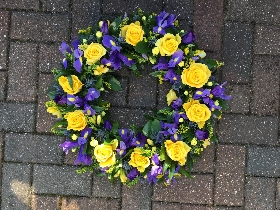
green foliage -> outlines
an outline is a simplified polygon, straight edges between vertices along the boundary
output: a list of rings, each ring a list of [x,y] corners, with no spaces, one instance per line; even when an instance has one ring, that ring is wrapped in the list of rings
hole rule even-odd
[[[111,85],[112,89],[112,90],[117,91],[123,90],[122,89],[120,82],[115,78],[116,77],[111,76],[108,81]]]
[[[143,54],[147,53],[151,51],[151,47],[149,47],[149,43],[144,41],[141,41],[137,43],[135,47],[135,51],[139,53]]]

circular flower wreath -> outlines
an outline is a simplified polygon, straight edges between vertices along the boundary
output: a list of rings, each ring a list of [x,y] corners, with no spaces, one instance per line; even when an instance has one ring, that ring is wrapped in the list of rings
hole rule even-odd
[[[68,151],[77,152],[77,157],[74,164],[83,164],[82,168],[76,171],[81,173],[88,170],[107,175],[111,181],[118,177],[123,184],[131,186],[141,179],[145,178],[151,183],[158,183],[163,181],[168,184],[181,174],[191,177],[190,173],[195,160],[212,141],[217,142],[213,129],[216,118],[221,118],[222,108],[226,108],[226,101],[232,97],[225,95],[225,83],[219,85],[215,80],[214,71],[223,64],[214,60],[205,58],[206,53],[198,48],[194,42],[196,37],[192,31],[187,32],[179,29],[177,17],[164,11],[159,14],[147,14],[140,10],[131,17],[119,17],[112,22],[108,21],[101,21],[95,26],[79,31],[78,39],[73,40],[71,48],[64,41],[59,48],[64,56],[61,69],[52,70],[55,78],[48,90],[48,94],[51,100],[46,103],[47,111],[60,119],[52,128],[53,133],[66,136],[66,141],[60,145],[67,155]],[[172,87],[167,95],[167,107],[156,111],[153,116],[146,116],[149,121],[142,127],[120,128],[118,122],[109,120],[109,112],[110,102],[101,99],[100,94],[109,90],[117,91],[121,90],[120,82],[113,76],[115,71],[125,66],[139,75],[144,63],[151,63],[153,71],[150,75],[158,77],[160,84],[164,81],[171,83]]]

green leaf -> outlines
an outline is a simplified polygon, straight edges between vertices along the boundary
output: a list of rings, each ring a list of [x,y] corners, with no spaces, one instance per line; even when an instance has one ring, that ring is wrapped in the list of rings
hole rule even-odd
[[[120,82],[116,79],[116,78],[112,76],[112,77],[107,81],[111,84],[112,90],[117,91],[123,90],[122,89]]]
[[[149,43],[144,41],[141,41],[137,43],[135,47],[135,51],[139,53],[144,54],[148,52],[151,52],[152,49],[149,47]]]
[[[119,126],[119,123],[117,122],[113,122],[112,124],[113,126],[111,132],[114,134],[116,134],[118,130]]]
[[[149,120],[153,120],[154,118],[151,116],[146,114],[142,115],[147,119]]]
[[[95,85],[97,89],[100,89],[102,86],[102,76],[100,76],[97,81]]]
[[[219,107],[220,105],[223,109],[227,109],[228,107],[228,105],[227,105],[225,100],[219,99],[218,98],[219,103]]]
[[[189,172],[191,172],[193,167],[193,160],[191,156],[189,154],[187,158],[187,163]]]
[[[217,64],[217,62],[215,60],[211,59],[207,58],[209,59],[204,59],[204,63],[208,66],[209,69],[213,69]]]
[[[121,22],[121,17],[116,18],[110,25],[109,28],[109,34],[113,34],[117,31],[119,26]]]
[[[150,119],[145,125],[143,129],[143,134],[148,137],[150,135],[152,122]]]
[[[63,114],[74,111],[75,107],[75,105],[71,105],[69,106],[64,110],[63,110],[62,114]]]
[[[175,169],[175,162],[172,162],[171,165],[169,172],[169,173],[168,177],[170,181],[171,181],[174,175]]]
[[[67,78],[69,83],[69,84],[73,91],[73,82],[71,74],[70,76],[69,74]]]
[[[131,68],[134,72],[135,71],[138,69],[136,65],[137,64],[134,64],[130,66],[130,70]]]
[[[104,107],[97,106],[93,106],[93,108],[96,112],[100,112],[104,110]]]
[[[163,166],[163,173],[164,175],[166,171],[171,165],[171,160],[167,155]]]
[[[211,135],[213,136],[209,139],[215,142],[217,144],[218,144],[218,140],[216,136],[215,135]]]
[[[184,175],[188,177],[188,178],[192,178],[193,180],[193,177],[182,167],[180,167],[179,172]]]
[[[160,151],[160,158],[162,161],[166,159],[166,154],[165,147],[163,144]]]
[[[161,125],[159,120],[157,119],[156,119],[152,122],[151,127],[151,131],[155,136],[161,129]]]
[[[221,111],[217,110],[215,110],[211,112],[218,117],[221,115]]]

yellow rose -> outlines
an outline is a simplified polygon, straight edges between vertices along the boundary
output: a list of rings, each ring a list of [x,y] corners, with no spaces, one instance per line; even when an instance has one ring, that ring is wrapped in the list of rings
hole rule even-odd
[[[181,42],[181,37],[177,33],[175,37],[173,34],[167,33],[161,39],[157,40],[157,41],[155,45],[159,48],[161,56],[169,56],[173,55],[176,50],[177,50],[179,45]]]
[[[87,123],[86,118],[82,110],[75,110],[74,112],[70,112],[65,115],[64,117],[67,121],[68,123],[67,130],[73,129],[72,130],[80,131],[84,129],[86,127]]]
[[[186,159],[188,153],[191,149],[185,142],[181,141],[176,141],[174,144],[174,142],[170,140],[166,140],[164,144],[165,144],[165,146],[167,154],[172,160],[177,161],[178,161],[181,166],[185,165]]]
[[[172,89],[171,89],[167,95],[166,94],[168,106],[171,106],[169,105],[173,102],[172,101],[177,99],[178,98],[175,91]]]
[[[99,163],[100,167],[108,167],[114,164],[115,164],[116,159],[115,154],[113,150],[113,149],[112,145],[108,145],[100,144],[102,145],[97,145],[94,150],[94,155]]]
[[[100,60],[100,58],[106,54],[106,50],[101,44],[97,43],[91,43],[86,49],[84,52],[84,57],[88,60],[85,62],[89,65],[95,64],[96,62]]]
[[[187,116],[189,120],[197,123],[199,128],[201,129],[204,125],[206,120],[207,121],[210,118],[211,114],[211,112],[208,107],[204,104],[200,104],[199,101],[191,99],[191,101],[183,104],[183,108],[185,109],[186,113]]]
[[[103,65],[99,65],[99,67],[98,65],[95,71],[94,69],[94,75],[98,76],[99,75],[106,73],[109,71],[109,68]]]
[[[64,92],[65,92],[69,94],[74,94],[78,93],[81,89],[83,85],[81,81],[80,81],[76,75],[71,75],[72,80],[73,84],[73,89],[70,85],[67,77],[63,76],[59,77],[58,80],[59,83],[62,88],[63,88]]]
[[[129,165],[130,165],[137,168],[139,172],[144,172],[145,168],[146,168],[150,165],[150,161],[148,157],[143,156],[140,148],[134,148],[134,150],[131,155],[131,160],[129,161]]]
[[[143,32],[142,26],[141,26],[139,21],[134,22],[136,23],[132,23],[129,25],[125,25],[125,26],[121,28],[121,36],[124,37],[127,43],[132,45],[135,46],[136,46],[137,43],[143,40],[144,30]]]
[[[62,115],[59,109],[56,108],[58,107],[48,107],[47,110],[47,112],[52,114],[58,117],[58,118],[62,118]]]
[[[211,75],[211,71],[208,69],[207,65],[199,63],[192,63],[188,69],[185,68],[182,73],[181,77],[182,81],[183,84],[188,85],[192,87],[201,88],[208,80]]]

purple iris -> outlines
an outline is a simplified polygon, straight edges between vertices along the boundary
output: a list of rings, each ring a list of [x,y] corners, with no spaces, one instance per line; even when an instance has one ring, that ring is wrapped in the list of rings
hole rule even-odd
[[[76,48],[77,50],[80,44],[79,40],[76,38],[74,38],[74,39],[71,44],[72,44],[73,47],[75,51]]]
[[[159,157],[159,156],[156,152],[152,157],[152,163],[155,165],[159,165],[160,162]]]
[[[74,163],[76,165],[81,163],[86,165],[90,165],[92,163],[92,159],[91,155],[83,154],[83,152],[85,144],[84,144],[80,146],[80,151],[79,149],[78,155]]]
[[[83,51],[81,51],[81,50],[77,48],[77,49],[74,50],[74,54],[75,60],[73,65],[76,71],[80,73],[81,73],[82,65],[82,58],[81,56],[83,55]]]
[[[182,37],[182,42],[185,44],[190,44],[194,42],[195,40],[195,33],[194,35],[193,31],[190,31]]]
[[[78,142],[73,142],[66,140],[65,142],[59,145],[59,147],[62,147],[64,152],[67,154],[68,154],[69,150],[70,150],[75,147],[79,146]]]
[[[104,35],[103,38],[102,42],[105,47],[109,48],[113,51],[117,51],[120,52],[120,47],[116,45],[116,41],[113,37],[108,35]]]
[[[117,51],[111,51],[109,59],[103,58],[101,61],[102,64],[104,65],[111,66],[116,70],[122,67],[121,61],[122,62],[125,64],[125,65],[130,67],[132,65],[136,63],[135,61],[130,59],[119,52]]]
[[[209,102],[211,93],[209,92],[212,90],[208,89],[204,89],[204,91],[201,87],[200,89],[197,89],[193,96],[193,99],[197,100],[198,99],[202,98],[204,102],[204,103],[208,104]]]
[[[83,99],[80,98],[80,97],[69,94],[67,94],[67,104],[70,105],[76,105],[74,106],[79,107],[83,106],[84,102]]]
[[[110,121],[109,120],[105,120],[104,125],[105,129],[109,131],[111,130],[113,126],[112,125]]]
[[[67,100],[67,99],[65,95],[56,95],[54,99],[54,100],[57,104],[62,105],[66,104]]]
[[[133,168],[127,175],[127,176],[130,180],[134,180],[136,177],[140,175],[140,172],[135,168]]]
[[[96,89],[94,88],[90,88],[89,87],[88,92],[85,97],[86,100],[88,101],[92,101],[100,96],[100,92]]]
[[[174,69],[169,69],[166,73],[164,77],[164,80],[167,81],[168,81],[169,79],[170,83],[175,83],[176,81],[180,81],[180,76],[175,73]]]
[[[130,129],[119,129],[118,131],[121,138],[122,138],[126,145],[129,145],[131,141],[134,136],[134,132],[129,130]]]
[[[71,55],[72,52],[69,46],[66,42],[62,42],[62,43],[59,47],[60,52],[65,56],[66,56],[66,52],[70,53]]]
[[[66,58],[64,58],[62,62],[63,65],[66,70],[68,66],[68,62]]]
[[[218,97],[225,100],[229,100],[233,97],[231,96],[229,96],[225,95],[225,90],[226,90],[223,86],[228,82],[224,82],[224,83],[215,87],[211,92],[213,95],[213,96]]]
[[[173,100],[171,104],[172,108],[175,108],[173,109],[177,110],[181,107],[183,102],[181,98],[177,98],[176,100]]]
[[[187,118],[186,114],[182,113],[183,114],[179,114],[177,111],[173,113],[175,114],[172,115],[172,119],[174,123],[174,124],[178,126],[180,118],[187,119]]]
[[[117,152],[121,157],[125,155],[126,153],[126,148],[127,150],[126,144],[122,141],[120,141],[120,144],[119,149],[116,149]]]
[[[87,139],[90,135],[92,131],[92,129],[88,127],[84,128],[81,132],[81,134],[79,138],[78,139],[78,144],[81,145],[85,144],[87,141]]]
[[[104,34],[108,34],[109,33],[108,30],[108,21],[102,21],[102,23],[100,27],[101,32]]]
[[[207,130],[203,131],[204,130],[197,129],[195,133],[196,138],[199,140],[204,140],[208,138],[209,136],[209,132]]]
[[[169,17],[169,13],[168,13],[164,11],[163,11],[156,17],[157,21],[157,26],[153,27],[153,31],[156,33],[158,33],[164,35],[166,33],[165,30],[167,28],[173,27],[174,25],[174,23],[177,18],[174,14],[171,14]]]
[[[169,68],[174,67],[182,61],[184,52],[180,49],[178,50],[173,54],[171,59],[168,64],[168,66]]]
[[[172,123],[163,123],[161,120],[161,126],[163,130],[164,131],[160,131],[160,133],[161,133],[165,136],[172,135],[176,133],[177,131],[177,125]]]
[[[162,174],[163,169],[162,166],[154,165],[156,166],[152,166],[151,170],[147,175],[147,177],[149,184],[154,183],[156,184],[157,182],[157,176],[161,174]]]
[[[131,146],[144,147],[147,142],[147,138],[146,137],[143,133],[140,132],[136,134],[137,135],[133,137],[131,142],[130,145]]]
[[[96,113],[96,112],[89,104],[85,104],[84,107],[84,114],[87,114],[89,116],[95,115]]]
[[[168,64],[165,57],[163,56],[162,55],[159,59],[158,65],[157,63],[155,66],[154,65],[152,69],[156,69],[160,70],[164,69],[168,69]]]

